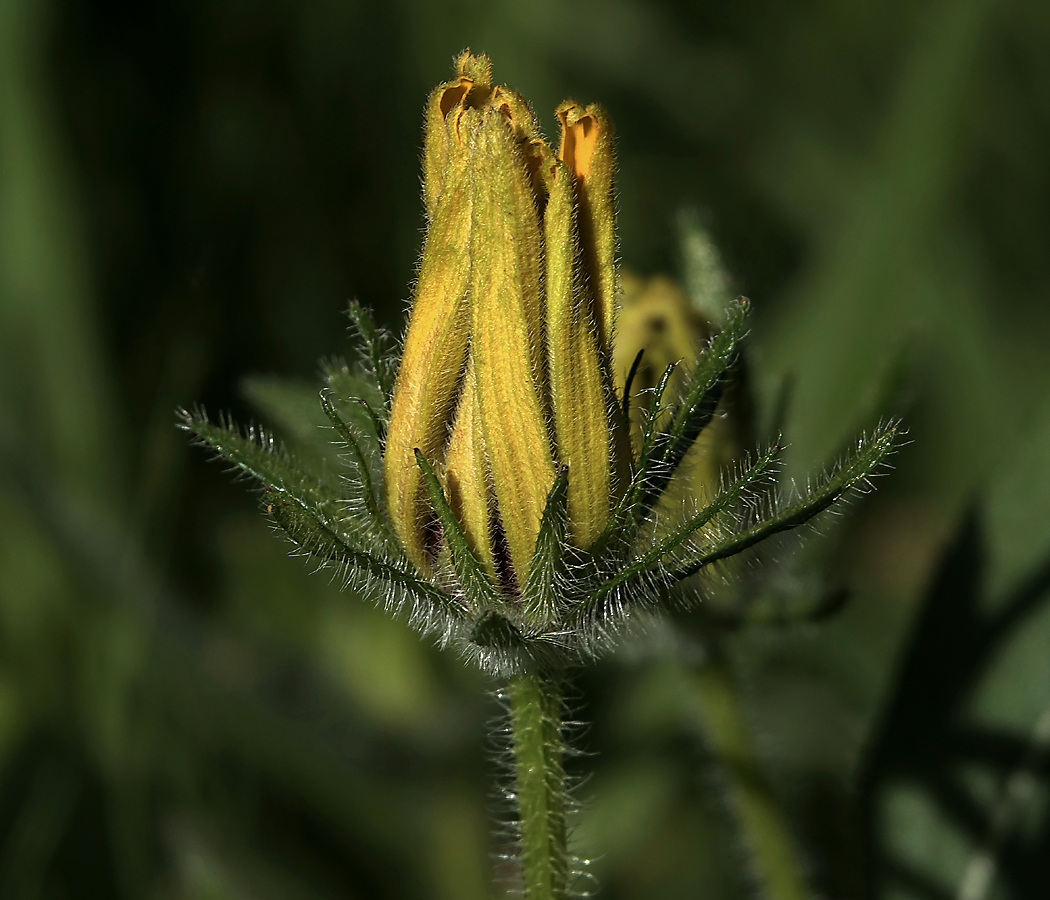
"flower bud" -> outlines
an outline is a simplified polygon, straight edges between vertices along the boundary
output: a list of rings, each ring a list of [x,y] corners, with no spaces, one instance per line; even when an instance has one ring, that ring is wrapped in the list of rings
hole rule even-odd
[[[640,443],[646,415],[644,400],[669,365],[682,363],[673,374],[668,393],[673,396],[679,393],[714,329],[675,282],[662,275],[645,280],[626,272],[623,276],[623,298],[613,356],[618,390],[623,391],[625,377],[639,351],[645,351],[632,383],[630,402],[630,424],[632,440],[636,446]],[[694,497],[709,496],[718,489],[721,468],[733,459],[737,449],[729,421],[717,417],[701,434],[687,457],[690,476],[681,486]]]
[[[406,553],[421,570],[431,572],[442,552],[441,539],[414,454],[416,448],[443,479],[451,510],[481,565],[497,585],[513,593],[527,577],[547,499],[560,466],[569,466],[569,537],[585,550],[603,533],[630,448],[614,395],[610,368],[616,284],[610,123],[600,108],[567,103],[558,108],[563,134],[557,156],[541,137],[533,113],[522,97],[502,86],[492,87],[489,60],[467,54],[457,59],[457,79],[436,88],[427,104],[423,188],[429,226],[391,414],[384,459],[388,511]]]

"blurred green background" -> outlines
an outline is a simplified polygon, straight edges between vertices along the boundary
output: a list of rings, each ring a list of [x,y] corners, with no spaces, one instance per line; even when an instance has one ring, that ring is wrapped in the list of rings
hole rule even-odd
[[[15,898],[481,898],[494,895],[489,722],[500,712],[487,682],[287,554],[258,512],[257,499],[174,429],[174,407],[199,402],[248,422],[280,376],[312,384],[320,357],[347,353],[344,306],[354,296],[400,330],[422,232],[418,160],[423,101],[465,45],[493,56],[497,78],[529,96],[550,132],[562,97],[605,103],[618,126],[621,258],[637,272],[682,274],[676,221],[689,208],[711,230],[735,282],[756,306],[749,362],[761,422],[785,395],[789,474],[805,476],[882,415],[903,415],[910,437],[878,491],[823,527],[801,556],[787,543],[772,561],[784,598],[838,596],[835,613],[794,622],[787,612],[727,636],[723,646],[774,795],[788,814],[814,890],[829,898],[1050,897],[1050,84],[1050,5],[1042,0],[684,4],[635,0],[466,4],[214,0],[131,4],[77,0],[0,0],[0,896]],[[755,894],[746,856],[728,816],[722,778],[690,700],[689,665],[643,643],[579,676],[572,699],[583,730],[578,845],[606,898],[738,898]]]

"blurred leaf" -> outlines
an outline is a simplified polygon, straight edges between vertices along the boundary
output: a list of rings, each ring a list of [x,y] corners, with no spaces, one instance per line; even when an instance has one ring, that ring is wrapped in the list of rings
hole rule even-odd
[[[1036,726],[1050,708],[1050,537],[1044,530],[1041,563],[1001,597],[990,603],[988,581],[988,539],[977,512],[971,512],[942,561],[912,637],[880,734],[872,750],[865,791],[876,897],[952,897],[961,887],[974,859],[984,854],[1001,866],[996,896],[1018,899],[1044,895],[1050,889],[1044,851],[1050,836],[1049,781],[1045,768],[1028,773],[1035,783],[1007,826],[995,822],[1003,793],[1012,776],[1030,764]]]
[[[1005,466],[992,477],[987,506],[987,521],[989,544],[988,594],[992,597],[1001,597],[1034,571],[1046,556],[1050,540],[1048,532],[1048,514],[1050,503],[1050,402],[1044,400],[1042,406],[1032,415],[1026,439],[1014,446]]]
[[[34,768],[32,778],[12,827],[6,836],[0,858],[0,883],[12,900],[34,900],[42,894],[48,867],[68,826],[80,787],[78,775],[62,759],[44,757]]]
[[[307,382],[270,376],[250,376],[242,379],[242,390],[246,397],[272,427],[277,428],[298,454],[303,454],[306,461],[315,467],[322,459],[337,466],[339,453],[334,445],[331,425],[321,409],[318,386]]]
[[[944,249],[931,240],[949,209],[956,169],[956,138],[962,126],[973,79],[978,78],[992,0],[943,0],[922,6],[909,39],[909,56],[885,117],[876,131],[879,139],[866,168],[846,193],[849,209],[819,235],[814,260],[792,293],[791,303],[774,312],[773,322],[757,324],[767,352],[763,367],[772,384],[779,385],[785,374],[793,378],[789,456],[795,471],[805,471],[835,453],[847,436],[886,412],[876,407],[901,347],[919,328],[937,352],[946,354],[965,379],[931,384],[935,403],[943,404],[948,393],[951,416],[968,415],[975,405],[991,413],[989,387],[996,379],[989,348],[980,338],[987,315],[980,298],[950,279],[951,268],[941,260]],[[972,481],[976,464],[985,458],[972,430],[966,456],[952,457],[953,470],[929,474],[941,491],[954,491],[955,503]],[[942,458],[948,456],[959,427],[929,436]],[[782,163],[771,146],[769,164],[779,180],[791,180],[791,174],[776,170]]]
[[[54,465],[53,476],[92,494],[96,503],[112,506],[120,496],[119,471],[121,451],[110,383],[90,295],[91,274],[66,157],[47,91],[47,17],[41,4],[14,0],[0,5],[0,410],[12,416],[13,422]]]

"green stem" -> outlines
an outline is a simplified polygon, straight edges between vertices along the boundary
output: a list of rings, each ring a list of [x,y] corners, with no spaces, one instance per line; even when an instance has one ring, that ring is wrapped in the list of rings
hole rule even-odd
[[[754,750],[750,732],[723,660],[715,656],[691,672],[692,692],[698,714],[713,752],[725,771],[730,805],[736,817],[758,884],[760,895],[768,900],[806,900],[811,896],[801,869],[800,860],[786,821],[762,772]]]
[[[521,838],[521,859],[526,900],[564,900],[567,896],[568,868],[565,775],[563,765],[564,746],[561,738],[562,702],[559,683],[552,678],[536,674],[523,674],[510,679],[508,689],[511,711],[516,790]]]

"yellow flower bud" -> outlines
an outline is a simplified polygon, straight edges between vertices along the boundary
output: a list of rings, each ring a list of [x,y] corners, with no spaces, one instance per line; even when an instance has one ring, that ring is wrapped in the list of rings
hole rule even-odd
[[[613,393],[610,339],[614,329],[616,281],[610,122],[600,108],[567,103],[558,108],[563,132],[558,156],[545,143],[526,100],[503,86],[492,87],[490,61],[466,53],[457,60],[457,79],[438,87],[427,102],[423,191],[429,226],[391,414],[384,459],[388,512],[407,554],[420,569],[430,572],[441,554],[440,537],[414,452],[417,448],[443,479],[451,509],[481,565],[497,585],[513,593],[526,579],[545,507],[559,465],[569,466],[568,523],[572,541],[583,550],[595,542],[608,523],[614,493],[626,470],[627,436]]]
[[[716,480],[718,463],[738,439],[717,412],[745,371],[738,358],[751,304],[745,297],[728,303],[717,256],[699,228],[690,229],[691,284],[707,297],[699,313],[667,279],[624,279],[626,310],[619,316],[611,124],[603,109],[567,101],[557,108],[561,140],[555,153],[540,134],[535,115],[523,97],[493,82],[490,61],[466,52],[457,59],[455,79],[438,86],[426,103],[423,166],[427,231],[397,376],[387,334],[355,303],[349,312],[361,345],[357,366],[330,368],[321,406],[342,449],[343,478],[322,477],[275,447],[269,435],[210,423],[202,413],[184,413],[184,427],[265,487],[267,512],[300,551],[382,595],[387,605],[496,675],[511,675],[517,685],[557,680],[567,667],[597,656],[644,611],[698,599],[698,592],[681,583],[770,537],[804,523],[865,484],[893,448],[896,425],[881,427],[839,466],[787,505],[779,503],[774,482],[779,443]],[[725,302],[725,324],[707,327]],[[373,465],[381,451],[383,473],[380,488]],[[518,774],[535,767],[521,756]],[[623,383],[634,365],[630,397]],[[639,432],[632,452],[632,423]]]
[[[663,275],[644,280],[630,273],[623,273],[623,299],[613,355],[618,390],[622,392],[626,375],[640,349],[645,351],[631,386],[631,434],[635,447],[640,443],[646,414],[645,396],[655,385],[669,364],[682,363],[672,375],[669,395],[678,395],[713,329],[677,284]],[[680,488],[688,487],[688,492],[696,498],[710,495],[719,488],[720,469],[734,457],[736,448],[728,421],[716,418],[703,432],[690,451],[687,460],[690,477]]]

